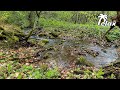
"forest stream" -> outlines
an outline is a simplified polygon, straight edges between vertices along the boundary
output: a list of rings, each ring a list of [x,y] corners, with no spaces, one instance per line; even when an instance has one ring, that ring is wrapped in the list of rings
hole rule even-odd
[[[50,42],[44,45],[44,47],[48,49],[49,48],[49,50],[46,50],[42,52],[38,52],[39,54],[37,58],[40,59],[43,57],[41,56],[48,55],[49,57],[50,58],[46,58],[51,62],[54,60],[56,60],[58,65],[62,67],[70,66],[69,65],[69,63],[73,61],[77,60],[78,57],[83,56],[84,56],[86,60],[93,64],[94,66],[99,68],[100,67],[106,66],[106,65],[110,64],[110,63],[115,61],[118,60],[119,56],[118,58],[117,47],[116,49],[115,45],[112,45],[109,47],[104,48],[99,45],[85,41],[84,41],[77,39],[67,38],[63,39],[57,38],[52,39],[45,37],[44,37],[34,36],[34,35],[29,38],[34,39],[38,41],[41,40],[47,39]],[[51,48],[53,49],[50,50],[50,48]]]
[[[0,14],[0,79],[120,79],[120,11],[1,11]]]

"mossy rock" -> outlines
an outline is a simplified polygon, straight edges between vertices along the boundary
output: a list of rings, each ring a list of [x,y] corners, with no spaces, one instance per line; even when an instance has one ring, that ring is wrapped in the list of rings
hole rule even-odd
[[[37,44],[41,46],[44,46],[45,44],[46,43],[42,43],[40,40]]]
[[[46,49],[48,50],[54,50],[54,48],[55,47],[51,46]]]
[[[12,38],[14,42],[18,42],[19,40],[20,39],[16,36],[13,36]]]
[[[0,39],[2,40],[7,39],[8,40],[15,41],[13,42],[19,41],[20,38],[25,37],[24,33],[23,32],[20,27],[19,27],[15,25],[3,24],[4,23],[0,24]],[[9,38],[10,38],[10,39],[9,40]]]
[[[48,43],[49,43],[49,40],[48,39],[44,39],[40,41],[39,40],[38,45],[43,46]]]
[[[46,54],[42,57],[45,59],[48,59],[50,57],[50,53],[44,53]]]
[[[51,35],[56,38],[62,33],[58,32],[52,31],[54,32],[48,33]]]
[[[62,43],[66,41],[64,38],[61,42]]]
[[[8,32],[16,32],[16,31],[20,32],[21,30],[21,28],[19,26],[10,24],[2,23],[0,23],[0,29],[4,30]]]
[[[45,33],[41,33],[37,36],[42,37],[43,37],[48,35]]]
[[[40,41],[43,41],[41,42],[46,44],[50,42],[49,41],[48,39],[44,39]]]
[[[77,60],[76,64],[79,65],[83,65],[90,66],[94,66],[91,62],[87,61],[85,57],[83,56],[79,56],[81,57],[77,58]]]
[[[32,44],[36,44],[37,43],[35,39],[29,39],[28,42],[30,42]]]

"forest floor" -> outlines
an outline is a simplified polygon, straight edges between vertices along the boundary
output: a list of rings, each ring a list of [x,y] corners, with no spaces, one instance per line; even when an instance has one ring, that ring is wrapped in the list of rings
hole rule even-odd
[[[113,42],[109,42],[105,39],[103,39],[97,38],[92,36],[92,34],[88,34],[89,32],[82,31],[76,30],[61,30],[55,30],[57,29],[51,30],[47,30],[47,29],[42,31],[36,35],[31,36],[27,43],[19,42],[9,43],[5,40],[1,40],[0,43],[1,48],[0,49],[0,78],[3,79],[119,79],[120,77],[120,66],[119,57],[120,49],[118,43]],[[107,49],[105,48],[111,48],[108,51],[112,50],[116,50],[118,56],[116,56],[110,57],[109,52],[108,54],[109,56],[105,59],[110,61],[108,65],[100,56],[99,58],[100,54],[104,52],[105,56],[107,53]],[[101,49],[102,50],[97,49],[92,50],[90,44],[93,47],[98,46],[96,47]],[[114,63],[111,63],[113,59],[119,59],[116,61],[114,60]],[[100,59],[100,60],[101,61],[97,62],[96,61]],[[114,45],[114,47],[111,46]],[[102,62],[103,66],[101,64]]]

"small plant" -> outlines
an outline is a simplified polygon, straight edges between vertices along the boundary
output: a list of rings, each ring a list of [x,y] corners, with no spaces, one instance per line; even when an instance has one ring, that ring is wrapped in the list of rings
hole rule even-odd
[[[32,78],[37,79],[42,79],[42,75],[43,76],[41,71],[39,69],[35,69],[32,73]]]
[[[103,79],[104,77],[103,76],[104,74],[103,69],[99,69],[98,71],[92,71],[88,70],[84,71],[84,75],[85,73],[84,78],[85,79]]]
[[[93,76],[91,71],[90,70],[86,70],[85,72],[84,70],[84,74],[83,78],[86,79],[91,79]]]
[[[95,78],[99,79],[103,79],[103,76],[101,75],[104,75],[103,69],[102,68],[97,71],[95,71],[93,72],[95,76]]]
[[[22,68],[24,72],[25,72],[29,71],[33,69],[33,66],[32,65],[28,66],[24,65]]]
[[[12,64],[8,64],[7,66],[7,70],[9,74],[11,73],[13,69]]]
[[[112,79],[116,79],[114,74],[113,73],[107,78]]]
[[[57,78],[60,74],[57,68],[49,70],[45,73],[45,77],[48,79],[55,78]]]
[[[84,65],[89,66],[93,66],[93,64],[86,60],[87,59],[83,56],[80,56],[77,60],[76,64],[79,65]]]

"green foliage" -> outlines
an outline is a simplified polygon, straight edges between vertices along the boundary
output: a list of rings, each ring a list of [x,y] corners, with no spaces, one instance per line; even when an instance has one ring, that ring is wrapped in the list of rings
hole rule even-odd
[[[40,69],[34,69],[34,71],[30,74],[32,74],[32,78],[37,79],[42,79],[43,75]]]
[[[4,55],[2,54],[4,53],[0,52],[0,56]]]
[[[29,66],[23,65],[23,67],[22,67],[24,72],[28,71],[33,69],[33,66],[31,65]]]
[[[13,69],[12,64],[8,64],[7,66],[7,70],[9,74],[11,73]]]
[[[109,41],[113,41],[119,39],[120,35],[120,33],[119,28],[115,28],[117,29],[112,29],[114,30],[110,32],[106,37],[108,40]]]
[[[45,76],[47,79],[54,78],[59,78],[57,77],[61,74],[59,73],[57,68],[54,69],[52,69],[48,70],[45,74]]]
[[[18,25],[22,27],[25,27],[29,25],[29,23],[27,19],[27,13],[24,11],[25,12],[21,11],[14,11],[10,14],[12,15],[9,15],[9,17],[6,21],[6,22],[11,23]]]
[[[103,79],[104,77],[103,78],[104,72],[102,68],[97,71],[93,71],[93,72],[89,70],[84,71],[85,75],[84,74],[84,79]]]
[[[10,17],[12,12],[10,11],[1,11],[0,14],[0,21],[2,22],[6,21],[9,17],[9,15]]]
[[[112,79],[116,79],[114,74],[113,73],[107,78]]]
[[[96,75],[94,76],[99,79],[103,79],[103,76],[101,75],[104,75],[103,69],[102,68],[100,69],[96,72],[92,72]]]

